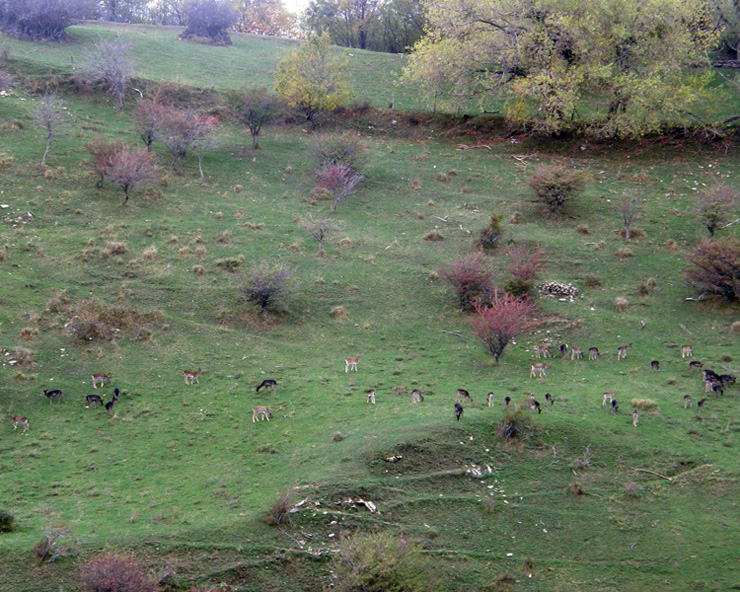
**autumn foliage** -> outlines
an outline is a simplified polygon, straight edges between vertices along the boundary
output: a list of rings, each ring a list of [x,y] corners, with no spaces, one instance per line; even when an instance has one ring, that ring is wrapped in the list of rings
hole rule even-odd
[[[735,237],[729,237],[714,241],[710,240],[701,241],[696,247],[688,259],[694,266],[686,271],[689,282],[708,294],[718,296],[730,302],[737,302],[740,298],[740,239]]]
[[[457,296],[458,306],[462,312],[472,310],[476,301],[484,301],[494,295],[496,276],[492,262],[480,253],[475,252],[458,257],[450,268],[441,270],[440,274],[451,285]]]
[[[156,582],[148,573],[146,567],[137,559],[131,555],[102,552],[80,566],[80,588],[85,592],[155,592],[159,589]]]
[[[474,302],[473,307],[475,312],[471,319],[471,329],[474,335],[482,340],[497,364],[504,350],[514,337],[531,328],[534,323],[532,315],[536,307],[527,297],[517,297],[511,294],[501,293],[496,290],[490,300],[483,302]]]
[[[338,163],[327,162],[316,172],[317,184],[331,192],[334,200],[331,210],[334,213],[340,201],[350,195],[356,186],[364,177],[354,171],[348,164],[340,162]]]
[[[506,286],[507,290],[515,295],[523,295],[528,293],[533,287],[537,276],[547,263],[547,259],[544,246],[532,252],[522,245],[516,245],[508,248],[507,253],[510,259],[510,263],[506,270],[511,274],[511,278]]]

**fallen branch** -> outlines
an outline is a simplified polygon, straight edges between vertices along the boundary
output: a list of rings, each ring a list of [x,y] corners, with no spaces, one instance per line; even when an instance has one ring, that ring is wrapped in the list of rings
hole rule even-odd
[[[456,336],[461,338],[465,338],[464,337],[460,332],[456,331],[450,331],[442,330],[443,333],[450,335]]]
[[[674,478],[668,477],[659,473],[650,470],[638,468],[634,468],[633,470],[650,474],[657,476],[670,482],[672,482]]]
[[[688,334],[692,336],[693,336],[693,333],[689,330],[682,324],[679,324],[679,328]]]

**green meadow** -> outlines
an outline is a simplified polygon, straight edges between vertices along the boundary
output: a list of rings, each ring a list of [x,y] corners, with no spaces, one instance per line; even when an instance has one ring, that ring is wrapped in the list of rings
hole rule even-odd
[[[680,348],[689,344],[705,367],[736,375],[740,369],[738,307],[705,300],[685,281],[686,257],[705,233],[693,210],[698,192],[720,181],[736,186],[740,169],[734,144],[702,143],[670,137],[607,143],[498,134],[501,124],[416,113],[422,99],[396,82],[404,58],[357,51],[350,59],[356,96],[377,108],[328,118],[318,133],[358,132],[369,145],[364,182],[330,214],[331,201],[316,199],[313,137],[303,126],[284,122],[265,129],[256,152],[247,132],[224,122],[221,146],[203,159],[205,183],[191,154],[175,172],[161,144],[161,181],[122,204],[122,190],[108,183],[98,190],[85,144],[98,137],[138,142],[130,117],[136,94],[118,116],[110,96],[71,92],[64,82],[98,35],[125,37],[139,61],[137,76],[148,89],[160,82],[220,92],[256,82],[270,84],[276,63],[295,42],[237,35],[230,49],[177,42],[175,28],[74,26],[70,44],[54,45],[0,39],[9,52],[8,67],[24,83],[0,100],[0,349],[0,508],[15,515],[15,530],[0,534],[0,592],[77,590],[79,565],[102,550],[134,552],[173,590],[205,590],[221,584],[243,591],[319,591],[331,587],[331,558],[340,538],[382,530],[415,543],[431,561],[437,588],[448,591],[630,591],[727,590],[738,586],[738,387],[706,395],[700,373],[691,374]],[[536,296],[538,327],[509,345],[498,366],[476,338],[439,271],[469,251],[494,212],[501,215],[513,243],[545,248],[549,260],[539,279],[573,283],[580,291],[574,302]],[[538,163],[566,163],[589,173],[587,189],[560,221],[546,220],[526,180]],[[263,317],[240,290],[252,265],[281,262],[295,273],[296,292],[286,311]],[[57,84],[71,117],[65,136],[53,140],[46,167],[38,166],[46,140],[29,115],[46,84]],[[507,444],[495,437],[507,395],[533,425],[526,440]],[[49,528],[65,528],[76,556],[40,564],[32,550]],[[645,199],[636,239],[624,241],[617,206],[625,192],[641,191]],[[583,361],[555,356],[545,378],[529,378],[535,345],[582,347]],[[98,314],[117,330],[103,339],[77,339],[69,326]],[[298,221],[308,217],[331,219],[341,228],[324,241],[325,256]],[[271,527],[265,517],[282,493],[298,506],[286,524]],[[109,401],[115,387],[122,393],[112,412],[85,406],[85,396],[97,393]],[[456,422],[453,408],[456,389],[468,389],[475,401]],[[631,401],[653,400],[633,428]],[[491,255],[504,284],[508,259],[503,249]],[[252,406],[270,406],[272,421],[252,422]],[[601,396],[615,390],[621,412],[611,415]],[[27,434],[4,417],[7,412],[29,418]],[[186,386],[182,371],[202,368],[199,383]],[[109,374],[113,381],[93,391],[91,375]],[[356,372],[345,372],[344,358],[363,355]],[[42,390],[62,389],[64,401],[49,403]],[[255,389],[265,377],[277,380],[276,392]],[[541,415],[526,410],[531,393],[542,403]],[[626,359],[617,362],[617,347],[631,343]],[[424,404],[411,404],[412,388],[423,392]],[[589,347],[599,347],[599,361],[585,360]],[[376,390],[376,405],[366,403],[367,390]],[[226,259],[238,261],[235,272],[223,267]],[[484,403],[487,392],[496,394],[492,409]],[[626,309],[615,310],[615,299],[626,298]],[[434,230],[443,240],[426,240]]]

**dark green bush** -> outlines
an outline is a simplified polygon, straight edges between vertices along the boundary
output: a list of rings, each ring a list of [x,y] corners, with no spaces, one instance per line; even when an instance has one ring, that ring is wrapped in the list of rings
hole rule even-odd
[[[14,528],[15,523],[15,519],[14,515],[10,512],[6,510],[0,509],[0,532],[11,532]]]

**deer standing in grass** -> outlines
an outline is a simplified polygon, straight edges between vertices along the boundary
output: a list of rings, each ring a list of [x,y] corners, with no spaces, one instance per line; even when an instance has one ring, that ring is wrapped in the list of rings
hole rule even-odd
[[[269,388],[272,390],[273,394],[276,392],[276,380],[272,379],[264,379],[260,385],[256,387],[256,392],[259,392],[261,388]]]
[[[613,399],[611,403],[611,411],[610,411],[612,415],[617,415],[618,411],[618,405],[617,401]]]
[[[345,358],[345,374],[352,369],[358,372],[358,364],[364,356],[362,355],[355,358]]]
[[[423,403],[424,399],[423,395],[421,393],[418,389],[414,389],[412,392],[412,403]]]
[[[582,359],[583,353],[582,349],[578,347],[573,347],[571,350],[571,360],[580,359]]]
[[[536,363],[531,365],[530,377],[534,378],[538,376],[543,379],[546,375],[546,370],[550,368],[551,364]]]
[[[184,380],[186,385],[192,385],[195,383],[199,383],[199,376],[202,370],[200,367],[197,371],[193,371],[185,370],[183,372]]]
[[[656,360],[654,360],[651,362],[651,366],[652,372],[659,372],[660,368],[660,362]]]
[[[692,346],[688,345],[686,345],[682,347],[682,358],[693,357],[693,350]]]
[[[598,348],[594,347],[592,347],[588,349],[589,355],[588,357],[589,361],[595,361],[599,359],[600,355]]]
[[[636,427],[638,423],[639,419],[639,414],[637,410],[635,409],[633,412],[632,416],[633,418],[633,426]]]
[[[48,398],[49,402],[50,406],[52,402],[52,399],[57,398],[61,404],[62,400],[62,391],[57,389],[58,390],[50,390],[52,391],[43,390],[43,394]]]
[[[24,434],[28,429],[29,425],[27,417],[18,416],[14,416],[9,412],[7,412],[6,417],[13,423],[13,427],[14,431],[17,429],[18,425],[22,425]]]
[[[458,422],[463,414],[463,408],[459,403],[455,403],[454,409],[455,411],[455,415]]]
[[[265,419],[269,422],[272,414],[269,408],[265,406],[257,406],[253,408],[252,422],[261,421]]]
[[[694,370],[698,370],[702,368],[703,366],[702,362],[696,361],[691,361],[689,364],[689,373],[692,374]]]
[[[86,403],[85,407],[86,409],[90,408],[90,405],[94,403],[98,403],[102,406],[104,406],[104,403],[102,399],[99,395],[95,394],[91,395],[87,395],[86,398]]]
[[[104,386],[106,382],[110,382],[111,378],[104,374],[92,374],[92,384],[94,389],[97,389],[98,382],[102,386]]]
[[[494,402],[495,396],[493,392],[489,392],[487,396],[487,403],[488,407],[492,407],[494,406]]]
[[[686,409],[690,407],[692,402],[692,400],[690,396],[689,395],[685,395],[684,398],[684,408]]]
[[[554,403],[554,401],[550,393],[546,393],[545,395],[545,399],[548,404],[552,406]]]
[[[551,352],[548,346],[541,345],[535,345],[534,349],[535,351],[535,355],[537,359],[551,357]]]
[[[467,390],[463,389],[458,389],[456,393],[456,396],[455,401],[458,402],[465,400],[469,401],[472,404],[474,404],[473,400],[471,396]]]
[[[375,391],[371,389],[367,391],[367,402],[369,403],[376,404],[376,400]]]
[[[618,347],[617,354],[617,361],[621,361],[619,360],[626,358],[628,350],[628,349],[632,347],[632,344],[622,346]]]
[[[605,406],[608,399],[611,403],[612,402],[614,401],[614,397],[616,394],[616,392],[608,392],[603,394],[603,399],[602,406]]]

